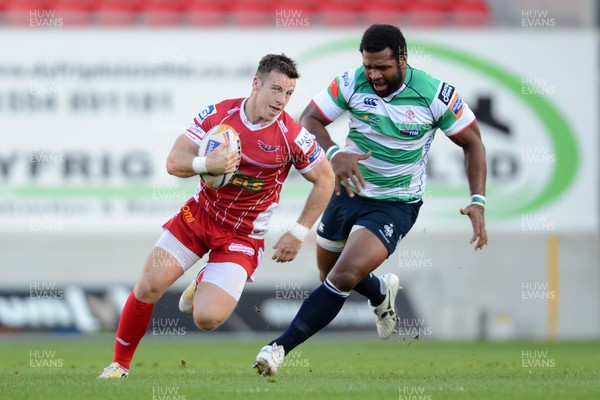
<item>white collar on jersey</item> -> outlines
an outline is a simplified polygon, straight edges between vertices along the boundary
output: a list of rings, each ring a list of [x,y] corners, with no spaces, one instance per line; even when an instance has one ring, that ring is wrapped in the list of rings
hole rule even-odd
[[[249,120],[244,111],[245,104],[248,99],[249,98],[245,98],[242,103],[240,107],[240,116],[242,121],[249,129],[254,131],[262,129],[272,124],[278,119],[280,114],[278,114],[276,118],[269,122],[267,122],[256,124],[253,123]]]

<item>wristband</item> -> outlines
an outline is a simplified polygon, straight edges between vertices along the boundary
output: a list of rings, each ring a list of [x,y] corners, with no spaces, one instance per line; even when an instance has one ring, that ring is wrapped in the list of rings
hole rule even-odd
[[[207,157],[202,157],[198,156],[193,159],[192,164],[192,168],[197,174],[201,174],[209,172],[208,171],[206,167],[206,161]]]
[[[299,240],[302,242],[303,241],[310,230],[309,228],[297,222],[296,223],[289,232]]]
[[[486,203],[486,199],[485,196],[477,194],[473,194],[471,197],[471,203],[469,204],[473,205],[474,204],[479,205],[485,208]]]
[[[335,146],[331,146],[326,152],[326,156],[329,162],[330,161],[331,161],[334,156],[338,153],[342,151],[337,145],[333,145]]]

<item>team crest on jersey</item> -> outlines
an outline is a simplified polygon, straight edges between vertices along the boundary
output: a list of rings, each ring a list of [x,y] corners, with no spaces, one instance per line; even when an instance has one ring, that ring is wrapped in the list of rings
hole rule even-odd
[[[384,232],[387,237],[391,237],[393,234],[393,224],[389,224],[384,226]]]
[[[409,121],[413,121],[414,120],[416,116],[415,112],[411,109],[409,108],[406,112],[405,114]]]
[[[258,144],[260,149],[266,152],[271,153],[277,152],[281,147],[282,146],[276,146],[268,144],[265,143],[260,140],[258,140]]]
[[[387,225],[389,224],[384,225],[383,230],[379,229],[379,233],[381,234],[383,239],[390,243],[389,237],[390,238],[392,237],[394,232],[394,227],[392,222],[391,224]]]

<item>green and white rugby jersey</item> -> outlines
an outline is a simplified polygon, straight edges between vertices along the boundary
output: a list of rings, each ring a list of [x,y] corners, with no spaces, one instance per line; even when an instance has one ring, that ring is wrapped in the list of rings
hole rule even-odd
[[[366,182],[366,187],[362,195],[370,198],[401,201],[411,201],[420,199],[425,190],[426,176],[426,166],[429,150],[437,129],[441,129],[447,136],[459,133],[475,121],[474,114],[458,94],[453,86],[432,77],[423,71],[408,66],[405,82],[398,91],[385,98],[379,97],[372,89],[366,78],[363,65],[352,71],[347,71],[336,77],[328,87],[313,98],[313,102],[327,119],[333,121],[349,110],[350,119],[349,130],[345,145],[345,152],[353,154],[364,154],[372,150],[372,157],[359,162],[359,168]]]

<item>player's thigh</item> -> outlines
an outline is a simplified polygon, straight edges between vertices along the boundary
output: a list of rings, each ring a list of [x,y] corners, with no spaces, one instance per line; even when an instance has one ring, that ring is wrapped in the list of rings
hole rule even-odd
[[[169,287],[188,269],[192,266],[199,260],[199,256],[190,250],[177,238],[169,231],[166,229],[156,243],[146,260],[142,274],[134,290],[136,296],[139,300],[149,302],[155,302],[164,292]]]
[[[141,301],[152,303],[156,302],[168,287],[172,285],[184,272],[183,268],[175,257],[165,250],[159,247],[154,247],[148,256],[145,262],[143,271],[134,288],[134,293],[137,299]]]
[[[332,268],[327,277],[339,290],[346,291],[352,290],[361,280],[378,267],[388,258],[388,250],[377,236],[368,229],[362,228],[356,230],[351,233],[341,254],[334,267]]]
[[[194,320],[199,327],[210,330],[215,328],[227,320],[234,310],[244,289],[248,277],[247,272],[241,265],[231,262],[208,262],[203,273],[202,279],[198,285],[193,302],[194,306],[193,308]]]

